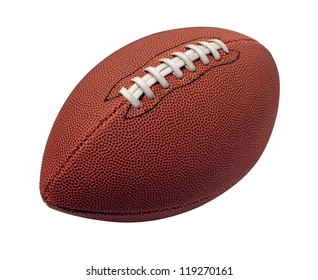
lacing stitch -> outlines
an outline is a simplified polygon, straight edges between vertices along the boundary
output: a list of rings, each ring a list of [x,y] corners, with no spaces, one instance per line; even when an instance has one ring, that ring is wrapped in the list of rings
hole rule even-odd
[[[141,105],[139,99],[144,94],[151,100],[155,99],[155,95],[151,88],[155,83],[159,83],[165,90],[169,87],[169,83],[165,77],[166,76],[172,73],[179,79],[183,79],[183,74],[180,68],[184,67],[192,72],[196,71],[196,68],[193,62],[198,59],[205,65],[209,65],[210,61],[207,55],[211,54],[215,60],[219,61],[221,58],[220,54],[217,50],[222,50],[227,54],[229,53],[229,49],[221,40],[213,39],[208,42],[198,42],[199,46],[192,44],[185,46],[188,50],[184,53],[180,52],[175,52],[171,54],[175,57],[172,59],[165,58],[158,60],[162,63],[155,68],[153,67],[149,67],[145,68],[146,75],[141,78],[139,77],[135,77],[130,80],[135,83],[128,89],[121,87],[120,94],[124,96],[135,108],[140,109]]]

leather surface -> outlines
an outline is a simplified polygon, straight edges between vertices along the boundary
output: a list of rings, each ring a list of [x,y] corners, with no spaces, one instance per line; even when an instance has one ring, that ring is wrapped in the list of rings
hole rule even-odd
[[[239,181],[254,165],[262,153],[269,139],[276,117],[279,95],[279,80],[276,65],[269,52],[256,41],[242,34],[222,29],[202,27],[170,30],[145,37],[128,45],[109,56],[88,73],[72,92],[62,108],[54,124],[48,140],[43,159],[40,184],[42,197],[49,207],[68,213],[90,218],[113,221],[142,221],[162,218],[178,214],[197,207],[218,196]],[[137,110],[122,96],[117,96],[122,86],[129,88],[132,84],[130,78],[145,75],[144,68],[159,65],[160,58],[172,58],[171,53],[178,51],[186,52],[185,45],[201,41],[207,41],[213,38],[220,39],[229,47],[230,55],[220,51],[221,59],[218,63],[208,54],[211,63],[206,67],[199,59],[195,64],[197,71],[193,73],[183,68],[184,78],[179,80],[172,74],[167,77],[170,87],[165,90],[157,83],[152,87],[157,99],[150,101],[145,95],[141,100],[141,109]]]

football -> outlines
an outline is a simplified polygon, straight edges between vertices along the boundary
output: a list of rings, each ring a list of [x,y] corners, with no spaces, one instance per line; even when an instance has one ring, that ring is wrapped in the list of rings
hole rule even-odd
[[[104,59],[85,76],[74,89],[59,112],[48,139],[44,153],[40,179],[40,189],[43,200],[49,207],[66,213],[88,218],[120,222],[133,222],[155,220],[179,214],[202,205],[228,190],[247,174],[259,159],[267,144],[273,128],[278,108],[279,94],[279,78],[277,68],[269,51],[257,41],[245,35],[225,29],[206,27],[190,27],[161,32],[145,37],[125,46]]]

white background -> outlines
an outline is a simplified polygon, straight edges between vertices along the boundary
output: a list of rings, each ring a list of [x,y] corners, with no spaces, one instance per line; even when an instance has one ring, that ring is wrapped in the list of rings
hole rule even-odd
[[[1,217],[0,230],[0,279],[131,279],[127,277],[85,277],[85,270],[91,266],[120,268],[140,266],[177,269],[181,266],[232,266],[234,277],[215,277],[215,279],[296,279],[318,280],[318,213],[317,146],[318,94],[317,16],[314,1],[195,1],[28,1],[0,1],[0,118],[1,126],[0,149],[0,213]],[[73,88],[86,73],[101,60],[119,48],[139,38],[159,31],[188,26],[215,26],[234,30],[255,38],[270,50],[278,65],[281,82],[281,100],[276,125],[265,153],[250,173],[232,189],[206,205],[181,215],[153,222],[127,224],[104,222],[75,217],[52,210],[43,203],[39,191],[39,176],[42,157],[47,138],[58,111]],[[175,275],[168,277],[144,277],[141,279],[214,279],[213,277],[183,277]]]

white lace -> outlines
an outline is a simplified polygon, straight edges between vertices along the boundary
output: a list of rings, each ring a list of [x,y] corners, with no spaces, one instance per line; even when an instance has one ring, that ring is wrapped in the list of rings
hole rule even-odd
[[[229,51],[226,45],[221,41],[217,39],[213,39],[208,42],[198,42],[199,46],[191,44],[186,46],[188,50],[184,53],[180,52],[175,52],[171,54],[175,57],[172,59],[165,58],[158,60],[162,63],[155,68],[153,67],[148,67],[144,69],[148,73],[141,78],[139,77],[135,77],[130,80],[135,83],[128,89],[121,87],[120,94],[124,96],[135,108],[140,109],[141,105],[139,99],[144,94],[151,100],[155,98],[155,95],[151,88],[157,82],[165,89],[169,88],[169,84],[165,77],[166,76],[172,73],[179,79],[183,79],[183,72],[180,70],[183,66],[192,72],[197,71],[193,61],[200,59],[203,64],[208,65],[210,61],[207,55],[211,54],[215,60],[219,61],[221,57],[218,50],[223,50],[228,55]]]

